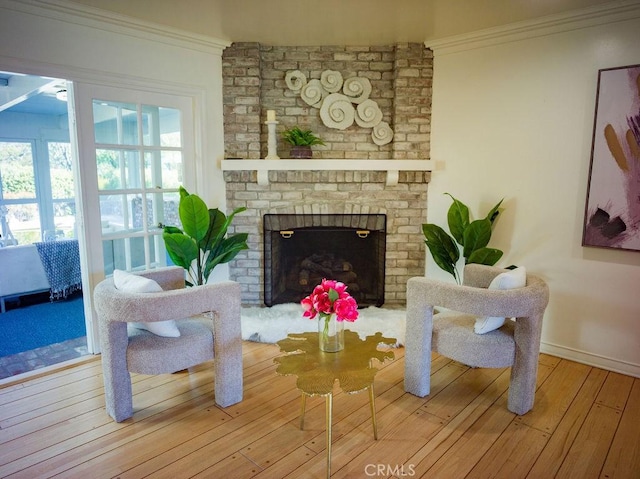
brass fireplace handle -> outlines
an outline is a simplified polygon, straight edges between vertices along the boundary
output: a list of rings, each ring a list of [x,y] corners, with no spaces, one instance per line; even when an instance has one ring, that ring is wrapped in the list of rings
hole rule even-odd
[[[281,233],[280,234],[283,238],[288,239],[292,237],[294,233],[294,231],[290,230],[283,230],[279,232]]]
[[[357,230],[356,233],[360,238],[366,238],[369,236],[370,232],[369,230]]]

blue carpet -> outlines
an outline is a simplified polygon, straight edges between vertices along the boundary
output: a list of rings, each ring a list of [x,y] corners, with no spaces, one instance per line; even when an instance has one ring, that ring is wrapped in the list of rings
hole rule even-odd
[[[45,346],[80,337],[86,336],[85,322],[82,296],[74,295],[72,298],[32,305],[10,310],[5,313],[0,314],[0,357],[11,355]]]

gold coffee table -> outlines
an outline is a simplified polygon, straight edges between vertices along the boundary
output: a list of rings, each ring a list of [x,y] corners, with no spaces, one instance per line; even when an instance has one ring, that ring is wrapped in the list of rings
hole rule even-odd
[[[358,393],[368,388],[374,437],[377,440],[377,428],[373,382],[378,369],[372,366],[372,360],[378,360],[381,364],[386,359],[394,359],[393,351],[378,351],[378,344],[394,345],[398,341],[394,338],[387,338],[378,333],[361,340],[357,333],[345,329],[345,346],[342,351],[331,353],[320,351],[318,343],[318,333],[308,333],[290,334],[287,338],[277,342],[282,351],[290,354],[273,359],[278,365],[276,372],[282,375],[297,375],[296,386],[302,393],[300,428],[304,428],[304,416],[307,396],[326,396],[326,437],[327,459],[327,477],[330,478],[331,458],[333,390],[335,381],[339,380],[340,388],[346,393]]]

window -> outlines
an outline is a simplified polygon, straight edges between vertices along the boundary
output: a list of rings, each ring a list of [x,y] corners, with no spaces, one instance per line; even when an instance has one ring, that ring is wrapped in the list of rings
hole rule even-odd
[[[52,211],[53,228],[45,230],[45,236],[52,233],[57,238],[65,238],[67,239],[76,237],[75,230],[75,215],[76,211],[73,169],[73,160],[71,154],[71,148],[69,143],[50,141],[48,145],[49,169],[51,188],[51,205],[45,209]]]
[[[179,225],[178,209],[179,197],[177,191],[183,180],[183,148],[181,134],[181,111],[173,108],[121,102],[93,100],[93,108],[96,163],[105,266],[105,273],[110,275],[115,268],[131,270],[155,267],[168,264],[163,241],[161,224]]]
[[[33,157],[33,144],[29,142],[0,142],[0,223],[3,245],[9,245],[31,243],[41,240],[41,229],[39,209],[37,201],[35,172]]]
[[[68,142],[46,142],[46,151],[40,153],[34,141],[1,141],[0,146],[0,230],[2,246],[31,243],[59,238],[75,238],[75,217],[74,182],[72,166],[71,150]]]

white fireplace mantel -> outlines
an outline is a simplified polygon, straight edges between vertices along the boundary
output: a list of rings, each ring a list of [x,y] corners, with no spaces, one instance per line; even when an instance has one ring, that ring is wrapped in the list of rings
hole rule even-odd
[[[315,159],[301,159],[256,160],[228,159],[221,162],[221,171],[256,171],[258,184],[264,186],[269,185],[268,171],[387,171],[387,185],[392,186],[398,185],[399,171],[432,171],[432,160],[394,160],[390,159],[376,160]]]

